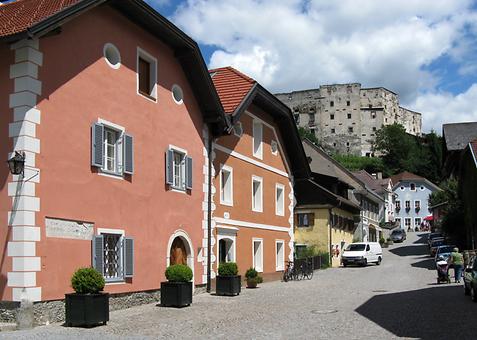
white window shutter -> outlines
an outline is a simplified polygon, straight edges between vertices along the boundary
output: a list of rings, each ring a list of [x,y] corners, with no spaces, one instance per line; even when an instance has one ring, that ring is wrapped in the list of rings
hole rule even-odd
[[[91,138],[91,165],[95,167],[100,167],[100,168],[104,166],[103,147],[103,141],[104,129],[103,125],[95,122],[92,126]]]

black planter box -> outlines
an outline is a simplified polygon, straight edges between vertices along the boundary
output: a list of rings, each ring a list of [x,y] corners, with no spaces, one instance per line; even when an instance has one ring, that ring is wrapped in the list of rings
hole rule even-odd
[[[161,306],[165,306],[182,307],[189,306],[192,302],[192,282],[161,282]]]
[[[65,294],[65,326],[94,326],[100,324],[105,325],[109,319],[109,293],[85,294],[78,294],[75,293],[71,294]]]
[[[240,275],[237,275],[233,276],[217,276],[216,279],[216,294],[219,295],[228,295],[232,296],[235,295],[239,295],[241,291],[241,277]]]

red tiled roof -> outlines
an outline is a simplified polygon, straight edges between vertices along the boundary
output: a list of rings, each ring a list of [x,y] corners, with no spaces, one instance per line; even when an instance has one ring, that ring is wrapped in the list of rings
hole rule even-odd
[[[82,0],[18,0],[0,6],[0,37],[7,36],[22,32],[34,25],[42,21],[68,7],[77,3]]]
[[[237,108],[256,83],[256,81],[231,67],[226,67],[210,70],[209,71],[217,91],[226,114],[233,114]]]
[[[392,176],[391,178],[393,185],[396,185],[398,182],[406,180],[424,180],[426,179],[422,177],[412,173],[406,171],[399,174]]]

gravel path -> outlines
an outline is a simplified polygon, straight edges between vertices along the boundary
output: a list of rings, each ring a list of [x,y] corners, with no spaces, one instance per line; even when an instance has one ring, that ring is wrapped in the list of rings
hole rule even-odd
[[[426,235],[409,233],[407,242],[384,249],[384,258],[381,266],[370,265],[365,268],[339,268],[317,271],[311,281],[266,283],[256,290],[244,289],[239,297],[221,297],[205,294],[194,296],[194,302],[190,307],[181,309],[162,308],[153,304],[112,312],[108,325],[89,329],[67,328],[57,324],[39,327],[32,330],[0,333],[0,338],[43,339],[109,339],[124,338],[131,339],[186,338],[201,339],[216,338],[239,339],[364,339],[372,337],[376,339],[409,338],[434,339],[448,339],[452,338],[471,339],[477,336],[477,304],[472,303],[469,297],[464,297],[462,286],[454,284],[446,285],[435,285],[436,272],[430,269],[433,261],[427,256]]]

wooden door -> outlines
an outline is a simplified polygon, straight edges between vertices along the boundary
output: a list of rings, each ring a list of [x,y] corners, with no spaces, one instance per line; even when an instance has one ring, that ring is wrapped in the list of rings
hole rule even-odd
[[[172,244],[170,252],[170,265],[179,264],[187,265],[187,253],[185,245],[182,239],[178,237],[176,238],[175,238]]]

